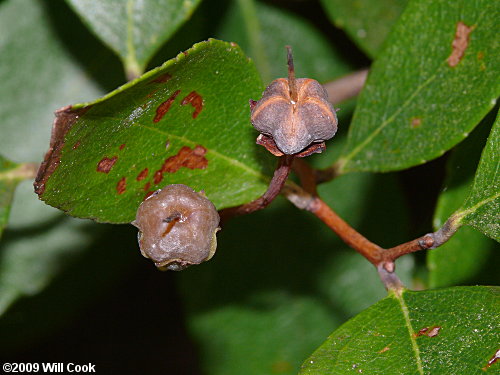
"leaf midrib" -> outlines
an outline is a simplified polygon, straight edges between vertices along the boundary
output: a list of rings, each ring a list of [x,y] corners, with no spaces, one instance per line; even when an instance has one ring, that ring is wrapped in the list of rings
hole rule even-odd
[[[403,315],[408,332],[409,337],[415,358],[418,372],[419,374],[424,375],[424,373],[420,356],[420,351],[416,339],[413,334],[415,332],[411,324],[411,321],[409,315],[409,311],[407,306],[402,295],[404,291],[400,292],[398,291],[393,293],[394,298],[399,302]]]

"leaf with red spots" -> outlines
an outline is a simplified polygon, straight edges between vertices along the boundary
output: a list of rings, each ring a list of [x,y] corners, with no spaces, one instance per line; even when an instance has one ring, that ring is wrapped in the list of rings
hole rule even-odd
[[[164,42],[168,40],[183,23],[187,21],[200,2],[200,0],[156,0],[152,1],[94,0],[66,0],[83,21],[105,44],[119,55],[125,67],[127,74],[132,77],[140,75],[144,70],[147,63]],[[155,79],[167,81],[168,74]]]
[[[497,32],[499,2],[487,0],[425,1],[410,1],[389,35],[372,67],[364,88],[359,97],[357,106],[349,129],[348,140],[336,165],[340,173],[359,171],[381,172],[399,170],[424,163],[440,156],[463,140],[495,105],[497,98],[500,94],[500,51]]]
[[[480,374],[482,369],[488,366],[498,349],[498,328],[500,321],[498,310],[500,303],[500,287],[459,287],[415,292],[406,290],[390,295],[348,321],[339,328],[303,363],[301,375],[346,374],[385,374],[389,373],[408,374]],[[494,374],[494,368],[499,364],[492,363],[489,368]],[[396,373],[387,369],[397,369]]]
[[[250,125],[248,99],[260,96],[263,87],[253,63],[245,57],[238,45],[212,40],[200,43],[137,80],[122,87],[95,102],[63,108],[57,112],[50,146],[35,183],[35,189],[42,200],[75,216],[116,223],[131,222],[134,218],[137,207],[146,196],[168,184],[179,183],[188,185],[198,191],[202,189],[219,209],[244,203],[256,198],[265,191],[268,177],[275,163],[265,150],[255,145],[257,134]]]

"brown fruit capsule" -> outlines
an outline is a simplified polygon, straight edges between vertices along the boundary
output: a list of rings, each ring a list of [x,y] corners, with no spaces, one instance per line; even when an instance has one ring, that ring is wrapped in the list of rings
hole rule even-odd
[[[291,155],[302,153],[314,143],[320,143],[333,137],[337,129],[337,117],[336,112],[331,103],[327,101],[328,96],[325,89],[316,80],[305,78],[295,79],[291,50],[288,46],[288,79],[280,78],[272,82],[264,91],[262,99],[257,102],[251,102],[251,122],[258,131],[271,138],[282,153]],[[313,152],[318,152],[318,148],[315,144]],[[258,143],[265,145],[261,138]],[[310,154],[306,152],[301,157]]]
[[[152,260],[159,269],[166,270],[181,270],[193,264],[199,264],[209,259],[214,255],[216,248],[216,235],[219,223],[219,216],[214,204],[202,194],[196,192],[186,185],[174,184],[157,191],[144,201],[138,208],[136,219],[132,224],[139,229],[139,243],[141,252],[143,256]]]

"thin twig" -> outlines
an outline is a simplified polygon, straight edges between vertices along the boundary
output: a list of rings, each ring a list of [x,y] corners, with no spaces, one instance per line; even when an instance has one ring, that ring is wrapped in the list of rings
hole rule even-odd
[[[434,249],[440,246],[449,240],[454,233],[458,230],[459,226],[455,223],[455,219],[452,215],[440,229],[435,232],[430,233],[413,240],[388,249],[384,250],[383,255],[383,265],[389,272],[393,272],[394,268],[394,261],[404,255],[421,250]]]
[[[301,185],[305,191],[315,196],[317,195],[317,180],[315,172],[317,172],[302,158],[295,158],[292,167],[294,172],[296,173],[300,180]]]
[[[336,104],[351,98],[357,96],[363,87],[365,83],[368,73],[368,69],[363,69],[347,75],[338,79],[327,83],[323,85],[326,90],[328,94],[329,101],[334,104]]]
[[[270,182],[267,191],[262,196],[251,202],[239,206],[227,208],[220,211],[221,223],[232,217],[248,214],[258,210],[264,209],[266,207],[279,195],[289,175],[294,158],[294,155],[284,155],[279,158],[278,165]]]
[[[311,212],[321,220],[341,238],[344,242],[362,255],[373,264],[375,265],[379,264],[382,259],[382,253],[383,249],[363,236],[353,228],[339,216],[322,200],[318,196],[313,199],[306,209]]]
[[[283,188],[284,195],[297,207],[311,212],[321,220],[347,244],[362,255],[376,267],[384,284],[387,289],[400,289],[402,284],[394,273],[395,267],[394,261],[401,256],[416,251],[436,248],[444,243],[455,233],[459,226],[456,219],[452,216],[445,224],[442,228],[435,232],[427,234],[414,240],[410,241],[389,249],[385,249],[368,240],[341,218],[323,201],[319,197],[292,183],[288,183]]]

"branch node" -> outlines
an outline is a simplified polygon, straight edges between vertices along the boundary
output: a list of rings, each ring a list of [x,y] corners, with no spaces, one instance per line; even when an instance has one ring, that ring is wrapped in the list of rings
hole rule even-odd
[[[395,271],[395,263],[392,261],[385,261],[387,262],[383,262],[383,267],[387,272],[392,273]]]
[[[388,271],[386,267],[388,263],[392,263],[392,268],[394,272],[394,262],[381,262],[377,267],[378,272],[382,282],[387,290],[400,291],[404,289],[404,286],[401,281],[395,273]]]
[[[434,233],[429,233],[425,235],[420,239],[418,241],[419,246],[423,249],[422,250],[435,248],[435,246]]]

